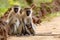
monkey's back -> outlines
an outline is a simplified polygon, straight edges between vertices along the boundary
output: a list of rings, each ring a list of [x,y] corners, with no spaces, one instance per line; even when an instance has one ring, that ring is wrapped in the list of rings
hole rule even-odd
[[[5,26],[6,25],[1,22],[0,23],[0,40],[7,40],[7,36]]]

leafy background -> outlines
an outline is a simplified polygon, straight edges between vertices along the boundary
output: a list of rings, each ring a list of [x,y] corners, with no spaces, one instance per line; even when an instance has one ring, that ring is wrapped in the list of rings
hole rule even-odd
[[[4,14],[4,13],[11,5],[18,4],[22,7],[25,7],[29,5],[24,1],[26,0],[0,0],[0,16]],[[41,2],[52,2],[52,0],[33,0],[34,3],[38,6],[39,6]]]

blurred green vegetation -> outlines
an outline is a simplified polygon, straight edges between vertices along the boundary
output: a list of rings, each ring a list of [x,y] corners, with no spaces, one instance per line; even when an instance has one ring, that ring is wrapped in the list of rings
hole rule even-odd
[[[44,22],[47,21],[51,21],[51,18],[52,20],[55,16],[56,17],[60,16],[60,12],[57,12],[53,13],[45,15],[46,16],[41,18],[43,19],[40,19]]]
[[[21,7],[25,7],[28,6],[28,5],[25,0],[0,0],[0,16],[2,16],[5,11],[11,6],[15,4],[19,4]],[[43,2],[52,2],[52,0],[33,0],[33,1],[36,5],[40,6],[40,3]]]

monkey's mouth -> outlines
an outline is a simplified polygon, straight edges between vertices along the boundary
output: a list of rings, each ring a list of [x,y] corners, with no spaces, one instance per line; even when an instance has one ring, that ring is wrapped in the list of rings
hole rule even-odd
[[[18,12],[18,8],[14,8],[14,12],[17,13]]]

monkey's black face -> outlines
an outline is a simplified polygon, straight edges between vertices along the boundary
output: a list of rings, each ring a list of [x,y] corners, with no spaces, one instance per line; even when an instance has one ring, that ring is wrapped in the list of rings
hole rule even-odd
[[[14,7],[14,12],[17,13],[19,9],[17,6],[15,9]]]
[[[32,11],[28,10],[26,12],[27,16],[29,16],[31,12]]]
[[[25,10],[27,16],[29,16],[31,13],[31,8],[27,8],[23,9]]]

